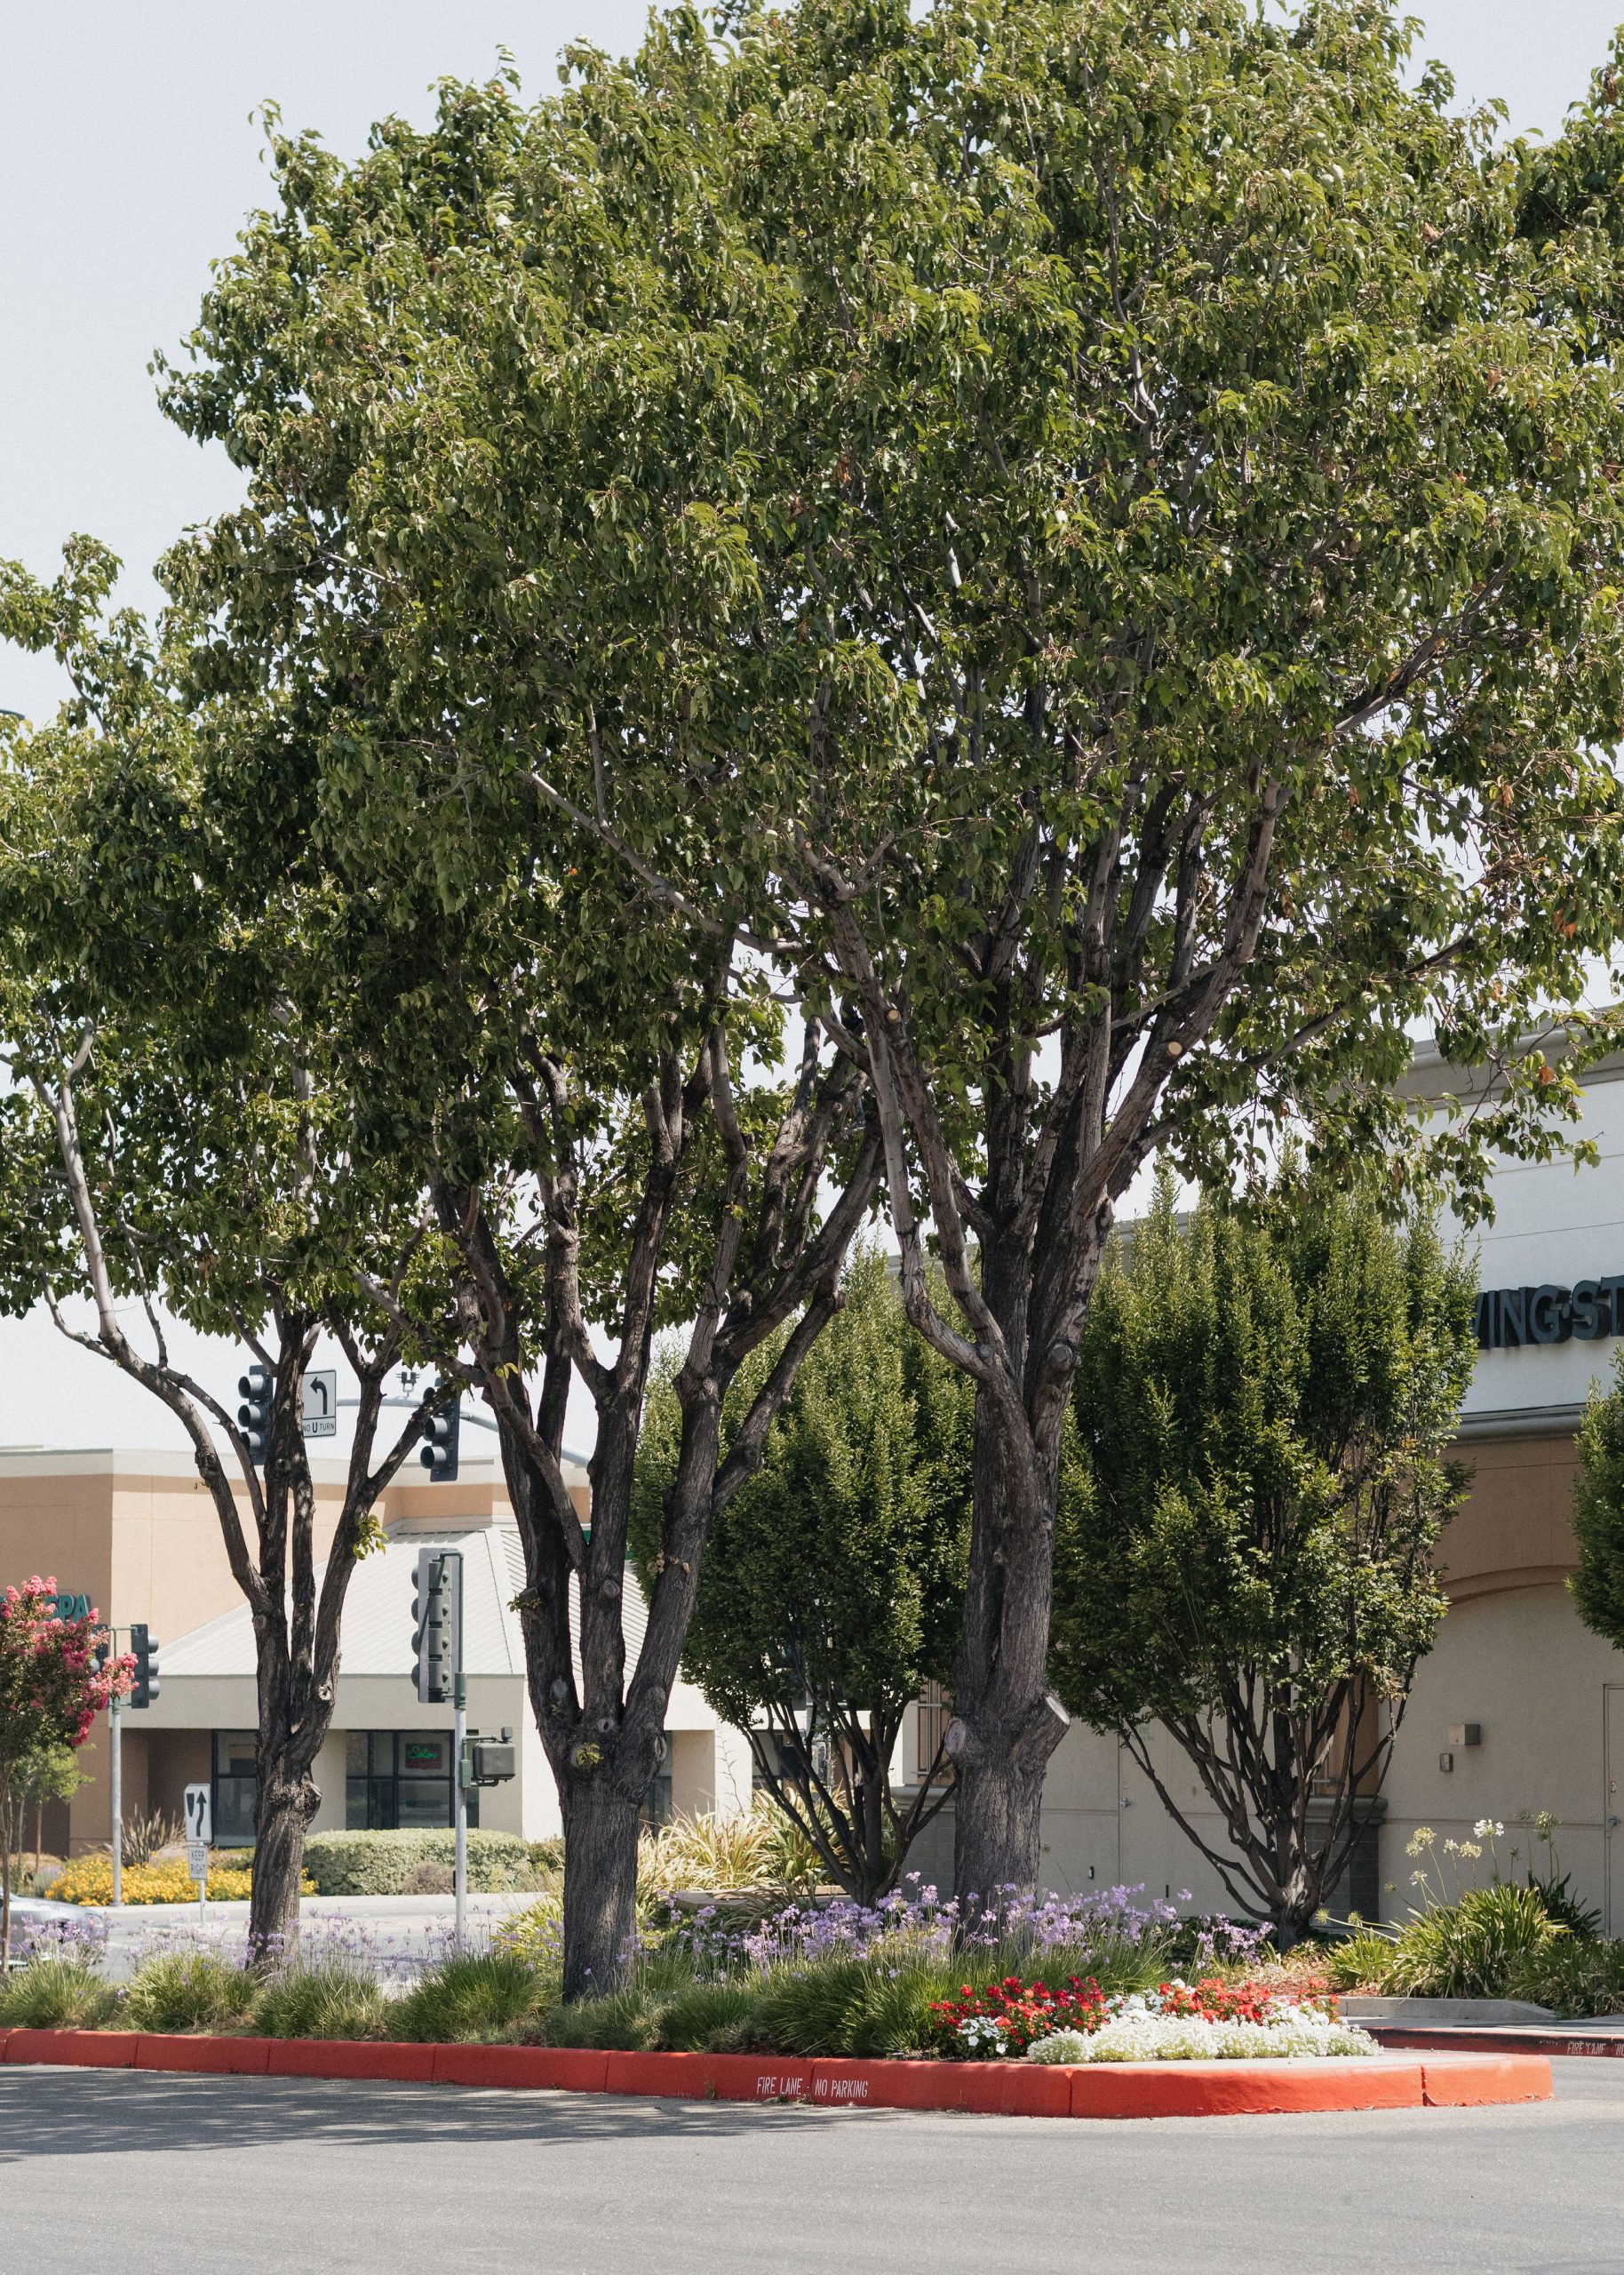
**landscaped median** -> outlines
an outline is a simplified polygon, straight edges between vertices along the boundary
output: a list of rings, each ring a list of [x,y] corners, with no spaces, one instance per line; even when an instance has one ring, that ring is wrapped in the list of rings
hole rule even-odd
[[[1063,2065],[999,2061],[837,2060],[689,2053],[637,2053],[524,2046],[460,2045],[15,2029],[0,2037],[0,2060],[6,2063],[554,2090],[703,2102],[802,2103],[827,2108],[871,2107],[1043,2117],[1142,2118],[1484,2105],[1548,2100],[1553,2087],[1548,2060],[1524,2054],[1383,2055],[1351,2062],[1333,2058]]]

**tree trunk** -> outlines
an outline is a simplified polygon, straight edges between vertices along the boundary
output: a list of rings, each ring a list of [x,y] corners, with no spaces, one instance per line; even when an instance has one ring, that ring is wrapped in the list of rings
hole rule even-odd
[[[636,1934],[636,1886],[641,1808],[638,1801],[628,1801],[604,1775],[560,1781],[566,1854],[563,1901],[563,1996],[566,2001],[609,1988],[628,1962]]]
[[[319,1792],[307,1770],[265,1764],[262,1760],[258,1778],[248,1948],[254,1956],[271,1960],[291,1952],[298,1941],[301,1874],[306,1833],[319,1803]]]
[[[9,1976],[11,1958],[12,1867],[10,1848],[12,1802],[9,1783],[0,1784],[0,1824],[4,1824],[4,1832],[0,1834],[0,1976]]]
[[[955,1808],[955,1891],[961,1906],[999,1904],[1007,1890],[1033,1891],[1041,1855],[1039,1816],[1047,1762],[1070,1722],[1047,1681],[1056,1483],[1027,1431],[1012,1430],[1007,1413],[983,1387],[977,1398],[970,1569],[947,1751],[959,1773]]]

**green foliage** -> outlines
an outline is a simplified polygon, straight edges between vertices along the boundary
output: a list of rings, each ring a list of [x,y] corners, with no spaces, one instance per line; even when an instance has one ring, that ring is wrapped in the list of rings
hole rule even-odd
[[[889,1763],[900,1722],[927,1684],[951,1678],[963,1602],[969,1523],[970,1401],[967,1381],[909,1327],[882,1249],[874,1244],[856,1250],[842,1281],[843,1305],[801,1368],[790,1400],[767,1435],[760,1466],[712,1519],[683,1663],[719,1716],[747,1730],[765,1723],[772,1740],[764,1761],[784,1802],[827,1873],[864,1902],[894,1884],[916,1824],[893,1804]],[[681,1419],[670,1365],[652,1382],[638,1459],[631,1539],[641,1577],[650,1586],[661,1546],[663,1503],[676,1465]],[[737,1386],[724,1422],[735,1428],[776,1353],[768,1349]],[[824,1742],[832,1747],[827,1776],[814,1775],[809,1756]]]
[[[307,1960],[295,1957],[269,1976],[259,1989],[252,2009],[255,2033],[277,2038],[376,2040],[390,2036],[394,2009],[370,1968],[357,1960],[338,1956],[323,1956]]]
[[[31,1964],[19,1974],[0,1981],[0,2027],[52,2029],[98,2029],[110,2026],[119,2015],[119,1994],[94,1966],[80,1960],[51,1957]]]
[[[254,1974],[211,1952],[199,1950],[159,1951],[139,1963],[124,1993],[123,2017],[130,2028],[152,2032],[215,2032],[248,2029],[261,1987]]]
[[[1613,1353],[1614,1382],[1609,1392],[1593,1387],[1578,1437],[1579,1466],[1574,1484],[1572,1521],[1578,1546],[1578,1568],[1567,1582],[1582,1621],[1616,1647],[1624,1648],[1624,1348]]]
[[[1466,1890],[1453,1904],[1429,1909],[1409,1922],[1399,1933],[1382,1980],[1394,1994],[1444,1998],[1495,1998],[1518,1994],[1507,1989],[1512,1982],[1526,1980],[1529,1967],[1538,1969],[1552,1945],[1567,1939],[1568,1932],[1551,1919],[1534,1889],[1501,1883]]]
[[[333,1831],[311,1834],[305,1848],[305,1867],[322,1896],[375,1896],[403,1893],[415,1871],[426,1864],[453,1865],[455,1834],[448,1831]],[[467,1835],[469,1888],[480,1893],[545,1888],[555,1870],[555,1845],[530,1843],[515,1835],[475,1827]]]
[[[1522,1999],[1549,2008],[1559,2017],[1572,2020],[1624,2012],[1624,1940],[1606,1941],[1572,1932],[1547,1940],[1513,1958],[1499,1995]]]
[[[546,2002],[543,1980],[516,1951],[510,1949],[453,1955],[425,1972],[389,2015],[389,2035],[421,2042],[492,2041],[518,2036]]]
[[[1096,1728],[1118,1734],[1154,1773],[1143,1732],[1162,1721],[1223,1800],[1233,1846],[1210,1854],[1241,1903],[1302,1928],[1319,1904],[1326,1849],[1302,1845],[1293,1828],[1299,1797],[1315,1784],[1347,1800],[1357,1775],[1382,1767],[1417,1658],[1429,1648],[1445,1606],[1433,1561],[1440,1534],[1464,1494],[1464,1475],[1441,1460],[1473,1365],[1471,1271],[1462,1257],[1446,1257],[1428,1223],[1391,1228],[1373,1199],[1346,1192],[1336,1174],[1288,1171],[1241,1207],[1206,1201],[1182,1225],[1168,1181],[1096,1291],[1077,1370],[1075,1446],[1063,1489],[1052,1660],[1060,1695]],[[1378,1700],[1388,1719],[1382,1735],[1359,1736],[1357,1708]],[[1231,1752],[1220,1717],[1241,1740]]]
[[[787,1889],[816,1882],[820,1862],[793,1826],[761,1796],[755,1796],[749,1811],[675,1816],[665,1826],[642,1828],[638,1841],[638,1899],[643,1903],[670,1892],[691,1890]]]
[[[1320,1956],[1322,1970],[1334,1991],[1348,1992],[1362,1989],[1375,1994],[1385,1994],[1396,1948],[1396,1937],[1364,1927],[1351,1936],[1326,1943]]]

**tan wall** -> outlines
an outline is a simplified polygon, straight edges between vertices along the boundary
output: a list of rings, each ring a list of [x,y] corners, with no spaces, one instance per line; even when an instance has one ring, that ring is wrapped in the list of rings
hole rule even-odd
[[[1444,1838],[1470,1839],[1475,1822],[1486,1817],[1507,1824],[1501,1858],[1513,1843],[1521,1849],[1518,1874],[1532,1856],[1541,1870],[1545,1860],[1517,1813],[1550,1810],[1562,1821],[1557,1840],[1563,1871],[1572,1871],[1575,1895],[1601,1909],[1612,1900],[1612,1933],[1624,1933],[1624,1848],[1605,1819],[1620,1813],[1619,1799],[1607,1792],[1624,1764],[1607,1762],[1608,1695],[1624,1689],[1624,1656],[1580,1624],[1564,1587],[1548,1584],[1488,1593],[1457,1605],[1445,1618],[1434,1650],[1420,1665],[1385,1791],[1389,1813],[1382,1834],[1383,1913],[1400,1917],[1411,1898],[1410,1876],[1418,1864],[1405,1850],[1417,1826],[1427,1825]],[[1479,1723],[1483,1743],[1469,1748],[1450,1744],[1451,1727]],[[1485,1856],[1476,1874],[1486,1879],[1490,1861]]]
[[[85,1593],[103,1617],[108,1616],[113,1578],[112,1528],[113,1481],[109,1474],[0,1475],[0,1585],[19,1585],[33,1575],[54,1578],[63,1592]]]
[[[1564,1577],[1576,1564],[1576,1548],[1570,1518],[1578,1457],[1572,1435],[1468,1441],[1452,1451],[1472,1470],[1472,1485],[1465,1505],[1445,1536],[1440,1558],[1452,1601],[1461,1601],[1497,1588],[1537,1585]]]

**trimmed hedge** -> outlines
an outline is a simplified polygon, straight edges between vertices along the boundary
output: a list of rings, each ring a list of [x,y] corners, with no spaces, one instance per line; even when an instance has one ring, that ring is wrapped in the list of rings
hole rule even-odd
[[[305,1867],[320,1896],[378,1896],[407,1893],[413,1877],[423,1866],[439,1866],[449,1875],[454,1864],[455,1835],[450,1830],[327,1832],[313,1833],[306,1843]],[[551,1878],[547,1856],[549,1844],[528,1842],[518,1835],[471,1828],[467,1836],[469,1888],[482,1893],[542,1889]]]

